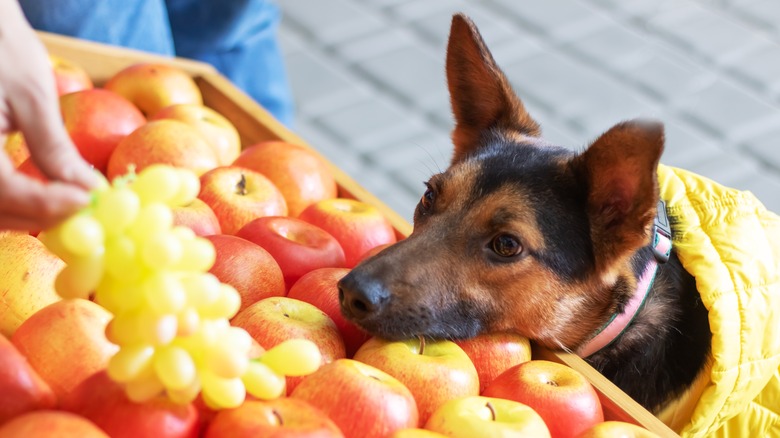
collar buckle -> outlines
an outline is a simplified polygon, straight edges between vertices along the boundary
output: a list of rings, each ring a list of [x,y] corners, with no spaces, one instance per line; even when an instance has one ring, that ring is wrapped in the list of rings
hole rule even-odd
[[[657,212],[652,229],[653,233],[651,246],[656,260],[660,263],[667,263],[670,257],[672,246],[672,236],[671,227],[667,213],[665,201],[659,200],[657,207]]]

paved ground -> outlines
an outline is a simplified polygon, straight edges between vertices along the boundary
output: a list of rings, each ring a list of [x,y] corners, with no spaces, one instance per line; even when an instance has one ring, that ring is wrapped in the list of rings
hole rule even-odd
[[[409,219],[422,190],[422,181],[448,164],[451,148],[448,136],[452,126],[443,68],[444,50],[452,12],[464,11],[478,24],[496,59],[550,140],[579,149],[618,121],[639,116],[653,116],[666,122],[667,147],[661,162],[687,168],[734,187],[753,191],[771,210],[780,211],[780,0],[279,0],[284,13],[281,40],[298,107],[295,131],[393,208]]]

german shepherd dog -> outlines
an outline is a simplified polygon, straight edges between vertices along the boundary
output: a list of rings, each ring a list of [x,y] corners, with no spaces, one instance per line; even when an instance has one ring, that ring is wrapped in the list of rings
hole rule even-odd
[[[421,336],[446,339],[469,338],[484,332],[514,331],[549,349],[576,352],[644,407],[654,412],[687,388],[705,366],[711,349],[708,316],[691,277],[682,267],[673,250],[659,247],[658,241],[671,241],[662,203],[660,209],[656,171],[664,144],[663,126],[657,121],[633,120],[614,125],[579,154],[541,139],[539,126],[528,113],[493,58],[472,21],[463,15],[454,15],[447,49],[446,72],[455,124],[452,135],[454,151],[449,169],[431,177],[414,214],[414,232],[407,238],[364,261],[339,282],[341,310],[346,317],[373,335],[395,340]],[[621,319],[616,330],[608,328]]]

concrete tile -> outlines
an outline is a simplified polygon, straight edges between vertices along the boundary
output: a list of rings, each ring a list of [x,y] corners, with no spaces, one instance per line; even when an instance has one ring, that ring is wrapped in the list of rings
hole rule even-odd
[[[627,81],[635,83],[648,92],[655,98],[662,102],[675,102],[710,85],[715,81],[718,74],[687,58],[670,50],[656,48],[647,59],[631,68],[627,68],[622,74]]]
[[[780,30],[780,2],[773,0],[753,0],[755,1],[744,2],[733,6],[734,13],[742,15],[760,24],[769,29]]]
[[[286,20],[297,27],[303,33],[307,33],[311,39],[320,43],[331,43],[359,36],[383,28],[387,25],[380,15],[356,1],[352,0],[285,0],[282,5]]]
[[[615,23],[610,23],[596,30],[590,34],[577,39],[562,46],[565,51],[585,57],[605,68],[623,70],[647,61],[654,53],[654,44],[645,36],[626,26]]]
[[[761,92],[767,92],[772,94],[776,98],[780,88],[780,44],[772,42],[767,42],[760,47],[733,60],[728,67],[729,70],[739,77],[742,78]]]
[[[590,2],[620,15],[643,18],[652,17],[669,10],[671,8],[680,7],[681,0],[590,0]]]
[[[448,135],[444,132],[430,131],[414,137],[396,142],[391,145],[372,151],[366,155],[366,159],[370,162],[380,166],[401,179],[410,189],[419,190],[422,186],[422,182],[426,181],[434,174],[444,171],[450,163],[453,147]]]
[[[286,22],[283,18],[278,31],[278,40],[282,54],[286,56],[296,53],[301,50],[305,44],[304,39],[293,27],[286,25]]]
[[[661,158],[661,162],[668,165],[687,169],[709,156],[714,156],[724,153],[723,149],[719,145],[717,141],[679,120],[663,120],[665,127],[665,146],[663,154]]]
[[[780,215],[780,179],[775,172],[764,170],[750,176],[749,178],[743,181],[736,181],[735,188],[749,191],[761,201],[767,209]]]
[[[686,169],[711,179],[727,187],[740,188],[740,184],[744,187],[745,182],[750,180],[756,175],[760,173],[760,167],[753,161],[739,154],[728,152],[720,152],[722,153],[707,156],[696,162],[691,163]]]
[[[780,147],[778,147],[778,138],[780,138],[780,126],[759,136],[753,136],[740,145],[751,152],[756,157],[765,161],[770,166],[776,169],[780,170]]]
[[[443,0],[445,1],[436,0],[413,3],[419,8],[420,5],[438,5],[438,8],[431,8],[423,14],[413,17],[404,17],[410,20],[412,26],[437,47],[444,48],[447,42],[453,14],[459,12],[467,14],[477,25],[484,40],[489,46],[514,37],[516,27],[512,23],[476,2]],[[404,13],[404,7],[411,4],[400,5],[397,11],[400,15]]]
[[[400,26],[377,31],[358,39],[347,41],[334,47],[337,54],[349,62],[358,62],[368,59],[380,56],[388,52],[419,44],[419,40],[413,31],[404,26]]]
[[[603,25],[608,21],[607,17],[585,2],[580,0],[526,0],[522,1],[510,0],[492,0],[486,2],[488,6],[494,5],[496,12],[502,15],[506,12],[515,16],[520,23],[530,29],[558,40],[566,40],[579,37]]]

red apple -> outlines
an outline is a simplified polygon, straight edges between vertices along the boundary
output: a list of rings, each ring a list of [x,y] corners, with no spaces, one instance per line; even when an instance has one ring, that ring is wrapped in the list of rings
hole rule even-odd
[[[213,148],[217,156],[219,165],[228,166],[239,156],[241,149],[241,141],[237,130],[229,120],[214,110],[203,105],[188,103],[190,104],[177,104],[165,107],[153,115],[149,120],[174,119],[186,123],[196,129]]]
[[[396,242],[395,231],[390,223],[377,208],[361,201],[339,198],[321,200],[309,206],[299,215],[300,219],[318,226],[334,236],[343,248],[346,260],[346,267],[352,268],[358,263],[366,252],[377,246]]]
[[[144,116],[134,105],[120,95],[104,89],[89,89],[60,96],[60,108],[66,129],[83,158],[101,172],[105,174],[107,169],[109,158],[121,140],[147,122]]]
[[[358,263],[362,262],[362,261],[367,259],[376,255],[385,249],[393,245],[395,243],[387,243],[385,244],[379,245],[372,248],[367,251],[359,258]]]
[[[516,401],[478,396],[470,396],[448,401],[436,410],[425,424],[426,429],[439,432],[449,437],[458,438],[469,438],[477,436],[489,436],[502,437],[507,436],[545,438],[550,438],[550,433],[543,419],[532,408]]]
[[[18,168],[23,162],[29,158],[30,154],[26,142],[22,133],[16,130],[8,135],[4,144],[4,151],[12,163],[13,167]]]
[[[345,343],[347,357],[352,357],[359,347],[369,339],[370,335],[351,322],[346,320],[340,311],[339,294],[337,284],[340,279],[350,271],[345,268],[320,268],[303,275],[299,280],[295,282],[286,295],[290,298],[302,300],[314,305],[324,312],[333,320],[340,332]]]
[[[0,308],[2,312],[0,319],[0,334],[10,337],[25,320],[42,308],[61,299],[54,289],[55,278],[65,265],[61,259],[50,252],[40,240],[27,234],[19,233],[10,233],[0,236],[0,276],[3,285],[0,294]]]
[[[480,382],[480,393],[498,376],[511,367],[531,360],[531,347],[528,339],[517,334],[506,332],[494,333],[482,334],[466,340],[455,340],[454,342],[464,350],[476,367]]]
[[[278,264],[270,254],[263,248],[249,241],[238,237],[227,235],[214,235],[205,237],[214,245],[216,253],[216,259],[209,272],[215,275],[222,283],[226,283],[234,287],[241,296],[241,304],[240,311],[262,299],[274,296],[284,296],[286,290],[282,272]]]
[[[659,438],[659,435],[652,432],[637,425],[630,423],[618,421],[605,421],[594,426],[577,437],[580,438]]]
[[[0,334],[0,389],[0,425],[8,420],[23,413],[34,410],[54,408],[57,403],[56,397],[47,383],[41,379],[37,373],[30,365],[26,359],[6,337]]]
[[[256,144],[245,149],[232,165],[244,167],[260,172],[271,180],[280,190],[284,196],[288,206],[290,216],[296,217],[308,206],[321,200],[337,197],[337,185],[330,167],[317,153],[310,149],[294,144],[278,141],[269,141]]]
[[[174,225],[181,225],[192,229],[195,234],[199,236],[207,236],[221,234],[221,229],[218,219],[212,209],[206,203],[196,197],[191,203],[184,206],[175,207],[171,208],[173,215],[173,221]]]
[[[13,335],[11,341],[28,360],[31,365],[48,384],[60,399],[96,372],[105,369],[110,358],[118,350],[117,346],[109,342],[105,336],[105,329],[112,316],[109,312],[99,305],[85,299],[69,299],[56,302],[38,311],[22,323]]]
[[[513,367],[501,374],[484,390],[482,395],[518,401],[531,407],[544,419],[553,438],[576,437],[596,424],[604,421],[602,409],[597,392],[583,375],[575,370],[564,365],[544,360],[532,360]]]
[[[345,265],[344,253],[340,245],[333,236],[316,226],[295,218],[278,216],[270,216],[256,219],[248,223],[237,232],[237,236],[247,239],[263,247],[275,258],[281,268],[288,286],[292,286],[300,277],[316,269],[331,267],[341,268]]]
[[[49,182],[49,180],[37,166],[32,159],[28,157],[18,166],[17,171],[31,178],[45,183]]]
[[[107,434],[88,420],[77,415],[67,412],[48,410],[41,410],[27,413],[13,419],[0,427],[0,438],[41,437],[74,438],[110,438]]]
[[[283,216],[287,214],[287,206],[282,195],[272,182],[261,174],[244,168],[229,166],[224,166],[213,169],[201,176],[201,190],[198,197],[211,207],[219,220],[223,234],[236,234],[239,229],[254,219],[266,216]]]
[[[453,342],[444,340],[427,342],[422,338],[403,341],[389,341],[374,337],[363,344],[354,356],[355,360],[371,365],[393,376],[403,383],[412,393],[417,403],[421,423],[425,423],[433,412],[446,402],[457,398],[479,394],[479,382],[476,369],[464,351]]]
[[[376,368],[350,359],[340,359],[321,367],[318,371],[308,376],[292,393],[289,397],[307,401],[330,417],[348,438],[357,438],[387,436],[400,429],[417,427],[419,423],[417,406],[411,392],[398,380]]]
[[[63,408],[90,420],[113,438],[130,437],[191,438],[198,437],[198,412],[192,404],[179,405],[162,396],[139,404],[128,399],[122,386],[111,379],[105,371],[99,371],[85,380],[62,400]]]
[[[56,87],[58,95],[61,96],[65,94],[93,88],[93,83],[90,77],[84,68],[72,61],[55,55],[49,54],[49,60],[51,64],[55,80]]]
[[[150,116],[156,113],[165,107],[175,104],[202,104],[202,95],[194,80],[184,71],[174,66],[156,63],[140,63],[125,68],[112,76],[104,87],[125,97],[138,107],[145,115]]]
[[[263,348],[267,350],[287,339],[308,339],[315,343],[319,349],[322,357],[322,364],[329,363],[337,359],[345,358],[345,348],[339,332],[334,323],[326,314],[309,303],[285,297],[271,297],[256,302],[237,314],[231,321],[232,325],[245,329]],[[289,394],[297,386],[304,377],[287,377],[287,389]]]
[[[281,398],[269,401],[247,400],[238,408],[222,410],[214,417],[205,433],[205,438],[219,438],[223,437],[244,438],[264,437],[273,438],[340,438],[344,436],[334,422],[321,411],[305,401],[292,398]]]

